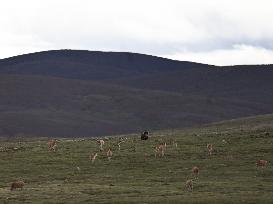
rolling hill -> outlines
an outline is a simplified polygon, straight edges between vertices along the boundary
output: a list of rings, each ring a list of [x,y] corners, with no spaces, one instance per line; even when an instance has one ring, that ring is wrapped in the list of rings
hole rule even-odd
[[[55,50],[23,55],[0,60],[0,135],[9,137],[20,136],[81,137],[121,134],[145,130],[188,127],[235,118],[260,114],[273,113],[273,65],[220,67],[190,62],[177,61],[146,55],[130,53],[100,52],[72,50]]]

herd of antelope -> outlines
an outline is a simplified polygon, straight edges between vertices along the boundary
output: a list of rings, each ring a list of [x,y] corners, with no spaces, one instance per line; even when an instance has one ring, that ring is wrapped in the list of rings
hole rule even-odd
[[[99,139],[98,141],[97,139],[98,148],[98,152],[96,152],[92,154],[90,154],[89,159],[90,159],[92,163],[94,163],[99,154],[104,152],[110,162],[113,156],[113,152],[111,148],[107,148],[106,151],[104,147],[105,145],[105,140],[101,139]],[[198,166],[193,166],[191,171],[194,178],[186,180],[185,184],[185,188],[190,191],[193,191],[193,183],[198,177],[200,171]],[[167,148],[167,143],[165,142],[161,142],[161,143],[155,146],[154,149],[155,155],[154,153],[155,158],[162,158],[165,156],[165,152]],[[57,140],[52,139],[48,141],[47,146],[48,144],[48,150],[51,152],[56,152],[57,150]],[[11,187],[10,190],[18,189],[22,190],[25,183],[22,181],[16,181],[11,183]],[[268,162],[267,160],[258,160],[256,163],[257,167],[262,167],[262,168],[267,166]],[[211,157],[213,153],[213,145],[211,144],[207,144],[207,153],[209,157]],[[117,144],[119,152],[121,149],[121,144],[125,142],[125,139],[120,139]],[[173,141],[172,144],[176,149],[178,146],[177,142]],[[77,167],[78,171],[80,171],[80,167]]]

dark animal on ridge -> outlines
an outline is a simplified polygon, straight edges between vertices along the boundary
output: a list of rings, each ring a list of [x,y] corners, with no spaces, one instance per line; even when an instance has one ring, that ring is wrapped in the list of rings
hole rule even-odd
[[[149,136],[149,132],[148,131],[144,131],[141,135],[141,140],[147,140]]]

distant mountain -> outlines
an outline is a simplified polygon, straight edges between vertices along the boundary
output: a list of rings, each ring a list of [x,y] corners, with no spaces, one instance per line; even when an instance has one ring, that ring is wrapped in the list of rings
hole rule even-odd
[[[87,51],[81,50],[54,50],[52,51],[47,51],[30,54],[22,55],[1,60],[0,61],[0,74],[44,75],[68,78],[88,80],[95,80],[110,79],[134,76],[140,76],[148,74],[177,71],[181,69],[181,68],[208,67],[207,65],[197,63],[176,61],[147,55],[130,53],[110,52]]]
[[[63,137],[100,136],[142,131],[144,129],[159,129],[189,127],[207,123],[260,114],[273,113],[273,65],[268,65],[221,67],[190,62],[177,61],[146,55],[130,53],[102,52],[70,50],[55,50],[23,55],[0,60],[0,136],[36,136]]]

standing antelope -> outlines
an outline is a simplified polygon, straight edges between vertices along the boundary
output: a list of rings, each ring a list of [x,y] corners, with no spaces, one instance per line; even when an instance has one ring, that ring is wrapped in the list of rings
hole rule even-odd
[[[165,150],[166,146],[161,144],[161,145],[156,146],[155,149],[155,157],[159,156],[157,157],[163,157],[164,155]]]
[[[57,145],[56,140],[53,139],[49,141],[48,144],[48,148],[50,151],[54,151],[55,152],[57,148]]]
[[[193,180],[189,179],[190,180],[187,180],[185,185],[187,189],[188,190],[193,191]]]
[[[213,148],[212,144],[207,144],[208,154],[208,155],[212,155]]]
[[[100,151],[103,151],[103,145],[105,144],[104,140],[101,139],[97,141],[99,143]]]
[[[89,156],[89,157],[93,164],[95,162],[96,158],[98,155],[97,153],[94,154]]]
[[[113,153],[110,148],[109,148],[106,154],[107,154],[108,159],[110,162],[112,155],[113,157]]]

